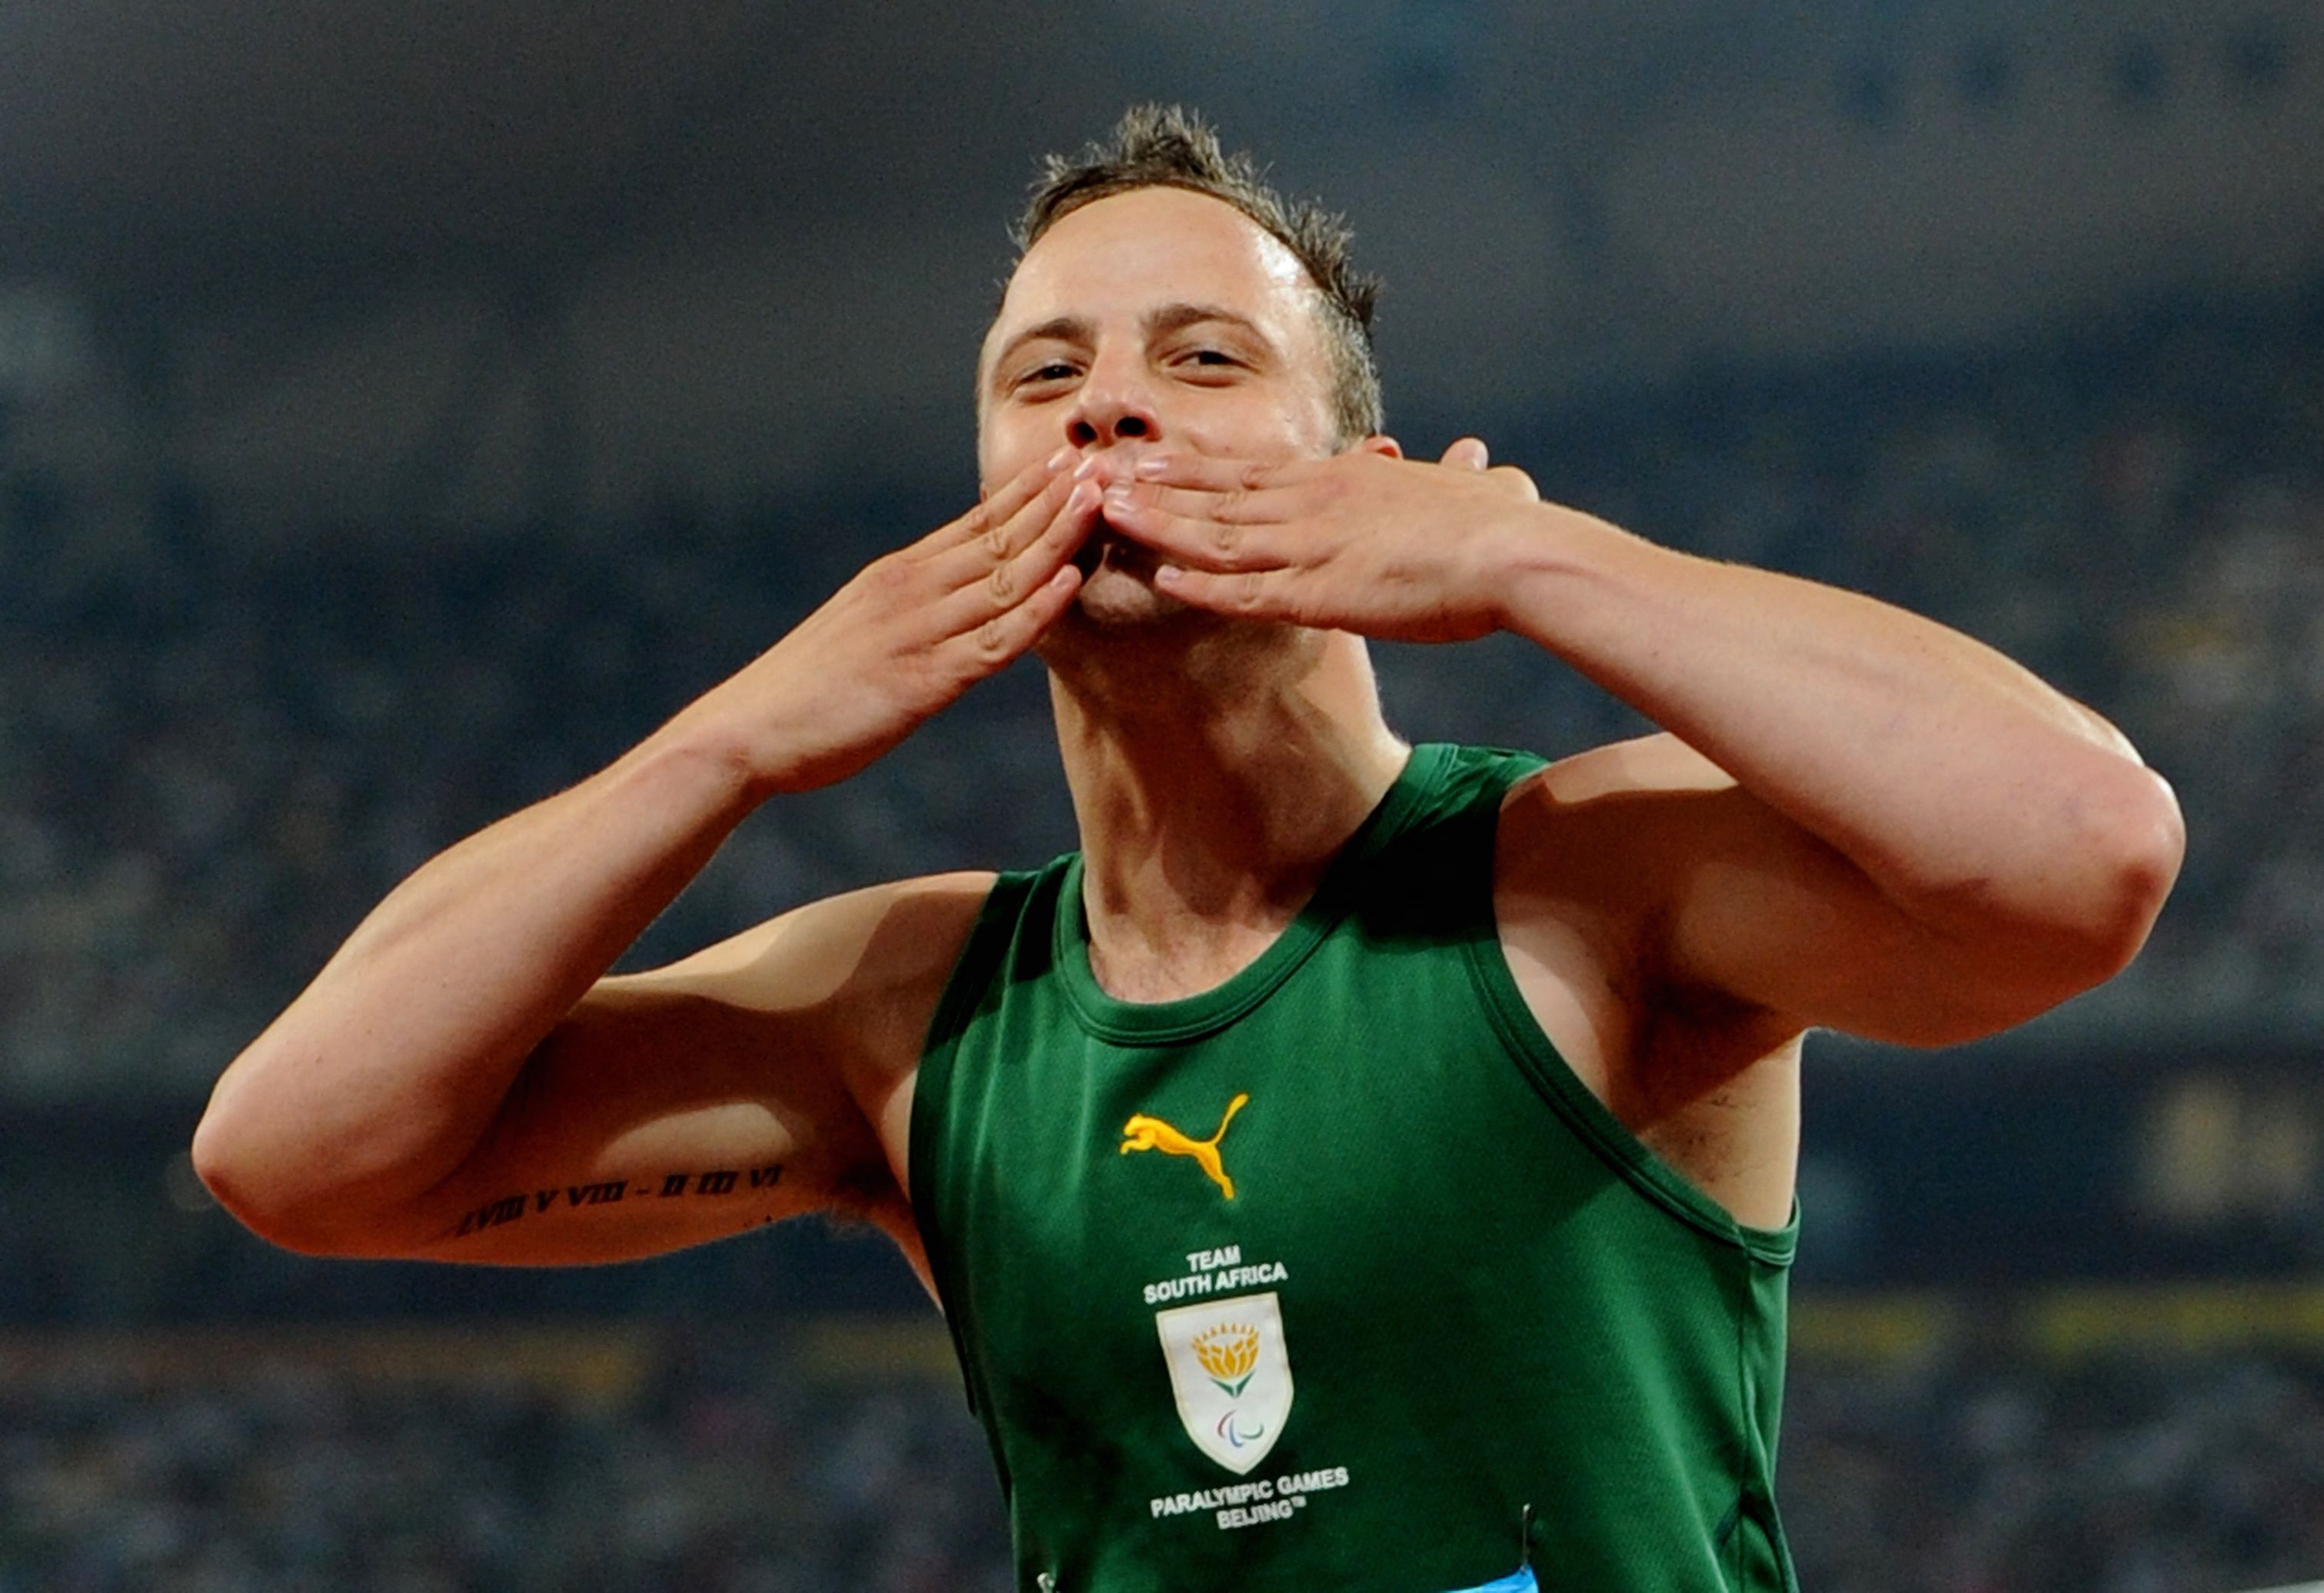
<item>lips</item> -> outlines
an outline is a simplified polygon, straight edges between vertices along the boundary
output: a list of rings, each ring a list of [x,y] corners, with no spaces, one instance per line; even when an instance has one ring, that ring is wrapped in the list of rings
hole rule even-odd
[[[1122,535],[1102,520],[1076,554],[1073,562],[1086,578],[1102,568],[1149,579],[1159,563],[1153,551]]]
[[[1108,544],[1115,539],[1102,525],[1088,536],[1075,553],[1072,562],[1085,578],[1094,573],[1104,560]]]

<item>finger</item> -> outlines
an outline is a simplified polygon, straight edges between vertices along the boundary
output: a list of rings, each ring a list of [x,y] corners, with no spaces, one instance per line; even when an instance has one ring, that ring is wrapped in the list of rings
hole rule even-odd
[[[1157,587],[1191,606],[1217,613],[1246,618],[1302,620],[1292,601],[1294,572],[1284,570],[1210,571],[1167,564],[1156,571]]]
[[[1132,479],[1137,483],[1216,494],[1256,494],[1271,488],[1296,483],[1312,473],[1320,461],[1295,460],[1277,463],[1218,458],[1185,452],[1141,456],[1132,468]]]
[[[1055,493],[1059,502],[1070,489],[1077,454],[1068,447],[1019,471],[965,513],[924,539],[921,547],[931,554],[986,536],[1008,523],[1047,493]]]
[[[1295,557],[1279,523],[1257,523],[1223,514],[1221,501],[1198,493],[1142,485],[1135,489],[1119,486],[1109,490],[1102,506],[1103,521],[1120,534],[1178,564],[1213,572],[1281,567]],[[1174,494],[1192,511],[1181,512],[1162,502]],[[1303,553],[1311,558],[1323,550],[1311,541]]]
[[[1016,592],[1029,592],[1049,579],[1058,568],[1071,563],[1101,523],[1100,492],[1095,481],[1078,481],[1056,512],[985,580],[984,586],[996,601],[1009,602]]]
[[[1043,519],[1037,515],[1047,497],[1037,499],[1008,526],[949,555],[942,566],[945,580],[937,622],[947,635],[971,630],[995,615],[1030,599],[1061,567],[1068,565],[1099,523],[1098,490],[1093,481],[1076,482],[1055,511]],[[996,539],[1004,529],[1011,532],[1011,546]]]
[[[991,511],[969,524],[967,535],[933,543],[925,555],[941,589],[948,591],[980,581],[1041,539],[1062,515],[1093,513],[1099,491],[1097,484],[1069,471],[1051,476],[1034,493],[1004,514],[997,511],[1006,504],[998,494],[990,502]]]
[[[1296,519],[1313,505],[1305,488],[1301,484],[1278,483],[1262,487],[1205,489],[1140,482],[1113,483],[1105,489],[1104,510],[1109,518],[1157,512],[1180,519],[1233,526],[1279,526]]]
[[[1446,450],[1441,462],[1444,466],[1482,472],[1488,469],[1489,463],[1489,448],[1482,440],[1474,437],[1464,437],[1452,443]]]
[[[1513,494],[1527,502],[1540,502],[1540,493],[1537,485],[1526,472],[1516,466],[1494,466],[1487,472],[1489,478],[1498,483]]]
[[[1014,604],[985,614],[981,620],[938,642],[939,650],[967,656],[974,673],[993,673],[1027,651],[1044,631],[1064,613],[1082,585],[1083,576],[1071,563],[1063,565]]]

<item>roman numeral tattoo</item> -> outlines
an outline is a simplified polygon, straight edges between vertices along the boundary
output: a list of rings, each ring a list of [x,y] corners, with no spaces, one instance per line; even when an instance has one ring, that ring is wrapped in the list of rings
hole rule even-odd
[[[464,1213],[449,1238],[463,1238],[549,1212],[683,1199],[719,1198],[773,1189],[785,1171],[780,1163],[752,1168],[663,1174],[659,1183],[614,1180],[567,1185],[505,1194]]]

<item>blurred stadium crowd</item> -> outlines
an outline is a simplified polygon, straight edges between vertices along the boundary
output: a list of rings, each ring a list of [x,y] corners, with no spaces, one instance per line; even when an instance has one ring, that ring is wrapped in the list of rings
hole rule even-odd
[[[396,879],[460,834],[592,770],[769,642],[865,559],[954,511],[932,497],[792,506],[742,525],[707,525],[680,511],[632,527],[400,542],[371,534],[286,548],[214,525],[195,497],[164,492],[143,519],[97,520],[8,455],[0,415],[0,1102],[198,1101],[217,1072]],[[2181,792],[2192,837],[2185,878],[2144,959],[2070,1021],[2078,1044],[2207,1033],[2297,1038],[2324,1018],[2324,295],[2261,306],[2170,307],[1985,354],[1720,373],[1549,417],[1462,418],[1559,497],[1678,547],[1791,570],[1888,596],[1991,640],[2116,719]],[[637,1386],[597,1403],[525,1379],[460,1387],[304,1370],[0,1377],[0,1589],[605,1588],[993,1589],[1008,1585],[989,1464],[953,1390],[938,1378],[835,1384],[800,1374],[760,1339],[666,1339]],[[2099,1358],[2059,1379],[1975,1354],[1878,1366],[1801,1358],[1782,1471],[1804,1584],[1823,1593],[2221,1592],[2324,1572],[2324,1350]],[[672,956],[800,899],[902,870],[1029,862],[1071,843],[1037,672],[996,681],[844,791],[800,799],[748,826],[635,954]],[[1635,726],[1628,714],[1526,649],[1385,649],[1391,717],[1410,734],[1517,741],[1556,753]],[[230,1256],[203,1262],[208,1321],[281,1314],[282,1301],[238,1297]],[[49,1320],[24,1297],[0,1303],[7,1319]]]
[[[807,1373],[777,1334],[657,1340],[633,1386],[611,1395],[569,1377],[466,1375],[454,1388],[427,1378],[350,1375],[314,1358],[270,1365],[15,1378],[0,1386],[0,1593],[446,1593],[588,1588],[686,1589],[687,1593],[1001,1593],[1010,1586],[1000,1504],[982,1441],[948,1381],[917,1376],[835,1381]],[[1971,1352],[1883,1364],[1808,1363],[1794,1374],[1783,1464],[1787,1525],[1804,1587],[1821,1593],[2221,1593],[2282,1585],[2324,1564],[2324,1356],[2310,1353],[2206,1361],[2109,1357],[2045,1375]],[[514,1358],[486,1335],[465,1351],[481,1365]]]
[[[6,1593],[434,1593],[669,1588],[727,1593],[860,1588],[909,1593],[1003,1593],[1010,1586],[1004,1524],[982,1439],[948,1388],[923,1378],[833,1386],[791,1372],[762,1337],[669,1347],[614,1399],[554,1364],[517,1374],[378,1378],[310,1356],[238,1371],[155,1377],[149,1366],[0,1390],[0,1456],[6,1471],[0,1584]],[[467,1349],[477,1364],[507,1359],[510,1348],[486,1336]]]
[[[1876,1368],[1802,1364],[1790,1389],[1779,1486],[1803,1587],[1821,1593],[2028,1593],[2049,1589],[2111,1593],[2224,1593],[2309,1580],[2324,1563],[2324,1356],[2312,1352],[2220,1358],[2112,1356],[2063,1370],[1989,1354]]]

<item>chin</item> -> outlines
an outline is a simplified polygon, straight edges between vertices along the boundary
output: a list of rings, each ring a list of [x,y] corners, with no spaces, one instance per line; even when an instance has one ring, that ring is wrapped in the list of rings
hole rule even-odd
[[[1084,581],[1076,597],[1074,613],[1101,629],[1135,628],[1196,612],[1182,601],[1160,592],[1153,583],[1157,562],[1149,551],[1122,539],[1109,528],[1103,528],[1084,548],[1081,562]]]
[[[1140,626],[1196,612],[1182,601],[1160,592],[1145,577],[1102,566],[1086,576],[1074,605],[1078,616],[1097,626],[1106,628]]]

